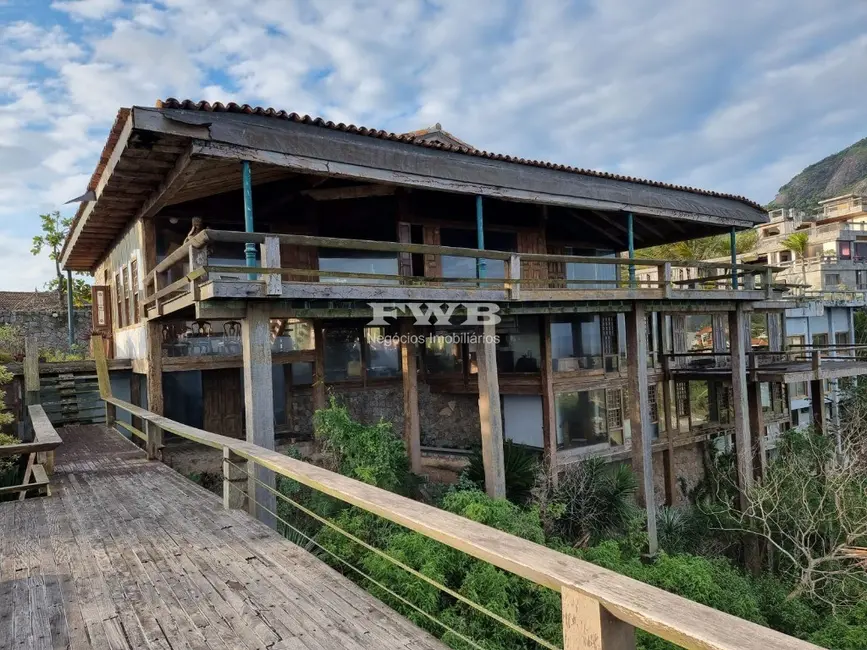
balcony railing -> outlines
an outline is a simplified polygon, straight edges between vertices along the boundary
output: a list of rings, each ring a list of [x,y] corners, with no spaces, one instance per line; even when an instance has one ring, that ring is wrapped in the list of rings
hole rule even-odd
[[[146,280],[146,296],[142,302],[145,309],[161,314],[163,305],[182,297],[195,301],[213,298],[259,298],[272,297],[371,300],[405,299],[449,300],[463,297],[476,300],[505,301],[572,300],[639,296],[650,298],[689,297],[687,292],[740,291],[755,292],[758,285],[767,297],[772,296],[774,267],[759,265],[701,262],[519,253],[380,241],[340,239],[299,235],[253,233],[207,230],[200,233],[157,264]],[[483,259],[488,274],[478,273],[476,277],[424,277],[398,273],[361,273],[315,268],[286,268],[280,258],[281,246],[318,251],[324,249],[340,250],[355,254],[366,252],[393,255],[399,269],[406,256],[423,255],[427,267],[438,268],[436,260],[446,258],[472,259],[479,268]],[[213,242],[240,245],[253,243],[261,246],[261,263],[257,267],[211,264],[208,258],[208,245]],[[600,268],[611,267],[606,279],[567,278],[570,265]],[[183,277],[163,287],[164,277],[169,269],[186,267]],[[522,277],[522,266],[534,267],[547,270],[532,277]],[[699,279],[673,280],[673,273],[681,269],[680,275]]]

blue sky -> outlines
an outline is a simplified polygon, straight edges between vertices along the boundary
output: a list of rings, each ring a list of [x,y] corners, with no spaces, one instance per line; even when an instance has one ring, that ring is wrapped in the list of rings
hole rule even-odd
[[[250,102],[398,132],[440,123],[458,137],[482,149],[736,193],[764,203],[772,199],[778,187],[805,166],[867,135],[867,3],[850,0],[503,0],[330,0],[321,3],[308,0],[0,0],[0,289],[31,289],[51,278],[51,262],[29,255],[29,239],[39,230],[38,213],[56,209],[72,212],[61,204],[84,191],[118,106],[151,105],[161,97]]]

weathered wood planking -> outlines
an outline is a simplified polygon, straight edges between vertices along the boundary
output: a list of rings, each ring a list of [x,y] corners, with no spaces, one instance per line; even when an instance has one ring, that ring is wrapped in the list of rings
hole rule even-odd
[[[319,650],[334,648],[445,650],[445,646],[312,556],[240,511],[224,511],[221,499],[159,463],[147,461],[143,452],[119,435],[97,424],[60,429],[65,443],[60,450],[53,498],[0,503],[0,647],[131,649],[249,649],[266,647]]]

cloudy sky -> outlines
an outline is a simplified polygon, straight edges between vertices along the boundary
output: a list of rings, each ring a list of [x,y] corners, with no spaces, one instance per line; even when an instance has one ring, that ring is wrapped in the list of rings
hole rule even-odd
[[[805,166],[867,135],[867,3],[857,0],[395,0],[0,0],[0,289],[33,289],[51,277],[52,263],[29,255],[31,237],[39,230],[38,213],[56,209],[72,212],[61,204],[83,192],[118,106],[152,105],[157,98],[173,97],[266,105],[394,131],[406,131],[439,122],[458,137],[484,149],[746,195],[763,203],[773,198],[777,188]]]

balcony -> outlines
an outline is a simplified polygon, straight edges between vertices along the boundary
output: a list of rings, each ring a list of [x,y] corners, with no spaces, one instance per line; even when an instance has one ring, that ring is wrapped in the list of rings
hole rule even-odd
[[[620,300],[626,299],[757,300],[774,297],[773,266],[737,264],[734,274],[730,263],[716,263],[519,253],[380,241],[342,239],[294,235],[205,230],[163,259],[146,278],[146,296],[142,302],[147,318],[158,317],[203,302],[272,299],[295,301],[343,301],[365,309],[370,301],[443,303],[448,302],[544,303],[553,301]],[[260,266],[212,263],[207,256],[210,243],[237,244],[239,261],[247,243],[261,246]],[[291,252],[293,264],[282,264],[280,251]],[[425,275],[412,275],[414,268],[423,267]],[[341,265],[323,262],[336,259],[341,261]],[[342,264],[356,260],[360,264]]]

